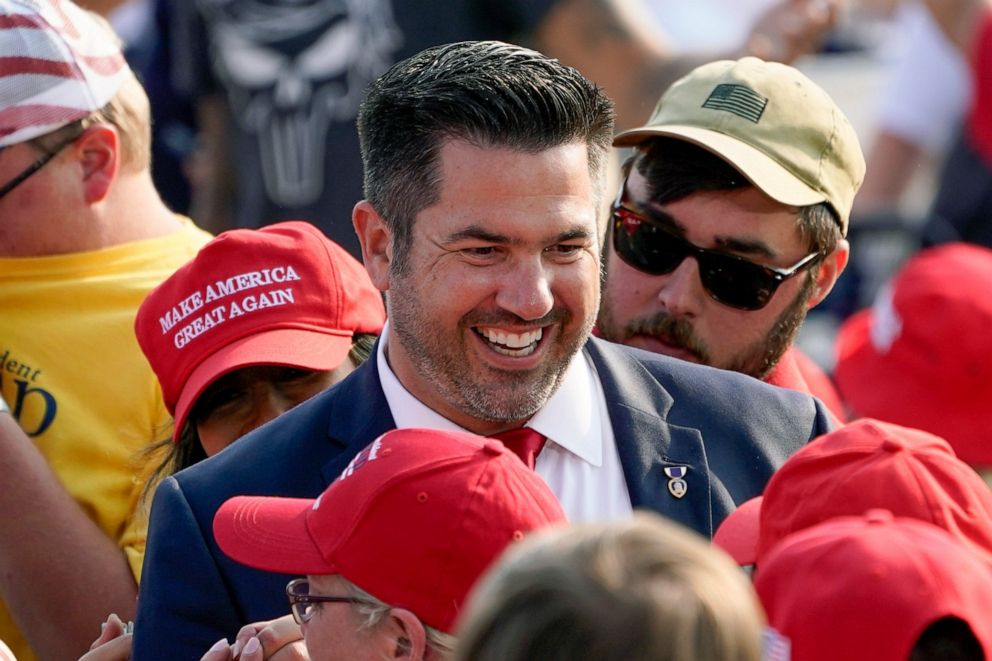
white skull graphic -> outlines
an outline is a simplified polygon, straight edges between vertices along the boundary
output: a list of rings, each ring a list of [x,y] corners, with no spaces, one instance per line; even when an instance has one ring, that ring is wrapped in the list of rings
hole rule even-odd
[[[324,154],[327,129],[331,121],[348,121],[354,118],[365,86],[389,67],[402,38],[394,23],[390,0],[201,0],[201,7],[212,27],[214,64],[219,77],[226,84],[235,118],[245,130],[258,135],[267,194],[274,202],[286,206],[304,205],[317,199],[324,187]]]

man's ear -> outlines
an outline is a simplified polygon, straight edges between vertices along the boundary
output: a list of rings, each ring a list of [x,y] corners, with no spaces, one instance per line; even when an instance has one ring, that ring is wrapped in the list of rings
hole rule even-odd
[[[392,608],[389,613],[386,631],[391,638],[391,658],[415,661],[423,660],[427,653],[426,628],[416,615],[407,609],[399,608]]]
[[[372,204],[365,199],[356,204],[353,210],[353,225],[361,245],[364,265],[374,285],[381,291],[387,291],[389,287],[389,279],[390,267],[393,256],[392,235],[385,221]]]
[[[84,200],[89,204],[94,204],[102,201],[106,198],[117,175],[120,165],[120,145],[117,130],[107,125],[99,124],[87,128],[74,143],[73,149],[82,167]]]
[[[845,239],[841,239],[833,251],[821,261],[816,277],[815,289],[808,303],[808,308],[812,308],[820,303],[829,293],[849,261],[849,242]]]

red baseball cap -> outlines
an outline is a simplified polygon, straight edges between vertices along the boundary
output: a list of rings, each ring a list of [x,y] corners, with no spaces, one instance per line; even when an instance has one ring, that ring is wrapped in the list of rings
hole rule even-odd
[[[836,518],[787,537],[768,554],[757,573],[755,587],[768,617],[769,625],[791,641],[791,658],[800,661],[834,661],[838,659],[870,659],[874,661],[906,661],[924,629],[944,617],[959,618],[969,625],[985,653],[985,659],[992,657],[992,571],[966,547],[943,530],[927,522],[905,518],[894,518],[889,511],[873,510],[862,516]]]
[[[762,496],[757,496],[744,502],[728,515],[718,527],[713,537],[712,543],[731,556],[738,565],[743,566],[756,564]]]
[[[992,446],[987,433],[992,424],[992,357],[987,333],[992,325],[992,296],[988,295],[992,278],[992,250],[976,245],[954,243],[922,251],[908,261],[887,287],[883,288],[872,308],[855,314],[843,323],[838,333],[835,375],[840,394],[856,413],[930,431],[946,438],[960,458],[974,466],[992,466]]]
[[[226,501],[214,516],[214,535],[221,549],[234,560],[258,569],[289,574],[327,575],[336,573],[388,604],[409,609],[430,626],[449,633],[474,582],[510,543],[523,537],[527,531],[566,521],[559,502],[544,481],[498,441],[463,432],[417,429],[389,431],[356,456],[340,476],[316,500],[241,496]]]
[[[777,543],[790,534],[837,516],[855,516],[873,508],[886,508],[896,515],[927,521],[947,531],[992,565],[992,492],[973,468],[956,457],[946,441],[928,432],[870,419],[860,419],[811,441],[789,458],[770,478],[762,497],[756,559],[758,576],[763,571],[764,557]]]
[[[252,365],[280,365],[320,371],[333,370],[343,362],[351,347],[354,333],[380,333],[386,317],[382,297],[359,262],[309,223],[292,220],[257,229],[241,229],[224,232],[205,245],[195,257],[149,293],[138,311],[135,323],[136,338],[160,381],[166,406],[175,418],[173,439],[177,439],[196,400],[211,383],[231,371]]]

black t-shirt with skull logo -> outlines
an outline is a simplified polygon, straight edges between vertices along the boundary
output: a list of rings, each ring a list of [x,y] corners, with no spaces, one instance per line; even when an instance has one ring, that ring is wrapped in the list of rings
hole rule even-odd
[[[173,4],[172,43],[183,44],[171,56],[175,85],[195,98],[222,91],[230,108],[229,138],[235,190],[235,226],[257,227],[284,219],[305,219],[319,226],[327,235],[357,256],[360,250],[351,223],[351,209],[362,196],[362,172],[355,118],[365,87],[394,63],[435,44],[471,39],[517,40],[535,28],[554,0],[167,0]]]

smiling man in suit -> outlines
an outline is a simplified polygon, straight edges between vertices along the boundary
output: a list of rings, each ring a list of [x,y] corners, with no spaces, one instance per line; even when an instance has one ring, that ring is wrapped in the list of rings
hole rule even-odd
[[[195,657],[221,636],[233,636],[243,624],[284,614],[286,576],[253,571],[223,557],[210,530],[215,511],[230,496],[254,494],[313,498],[325,488],[370,441],[391,428],[461,429],[499,437],[546,480],[572,521],[628,517],[635,507],[655,510],[706,535],[740,502],[760,493],[770,474],[790,453],[828,428],[828,415],[816,400],[736,374],[589,339],[600,301],[600,230],[597,222],[613,128],[613,106],[600,90],[576,71],[536,52],[499,42],[464,42],[429,49],[393,67],[370,88],[359,117],[367,195],[352,216],[372,282],[388,295],[388,322],[373,357],[337,386],[252,433],[226,451],[163,482],[154,498],[135,637],[135,659]]]

